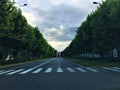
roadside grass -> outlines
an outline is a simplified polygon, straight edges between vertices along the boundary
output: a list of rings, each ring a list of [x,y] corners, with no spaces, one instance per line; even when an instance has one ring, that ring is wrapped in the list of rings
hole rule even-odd
[[[27,62],[15,63],[10,64],[0,65],[0,69],[7,68],[8,67],[20,65],[32,62],[31,61]]]
[[[67,60],[71,61],[78,64],[89,67],[120,67],[120,61],[116,60],[99,60],[89,59],[85,59],[71,58],[67,58]]]
[[[6,64],[0,65],[0,69],[2,69],[13,66],[21,65],[34,62],[42,60],[45,60],[49,58],[40,58],[42,59],[30,60],[18,62],[15,62]]]

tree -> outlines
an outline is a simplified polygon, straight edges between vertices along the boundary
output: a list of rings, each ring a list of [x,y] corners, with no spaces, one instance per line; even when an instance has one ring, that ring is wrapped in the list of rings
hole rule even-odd
[[[119,31],[120,25],[120,10],[119,12],[120,5],[120,1],[116,0],[105,0],[107,1],[103,1],[101,5],[95,11],[88,15],[87,19],[84,21],[78,29],[77,34],[73,41],[71,42],[70,46],[65,49],[64,51],[65,55],[67,52],[67,56],[69,54],[69,56],[78,56],[82,54],[96,54],[96,53],[100,55],[102,57],[100,58],[111,57],[113,56],[112,51],[116,48],[119,52],[120,48],[120,39],[119,41],[120,35],[120,29]],[[68,52],[72,52],[72,53],[68,53]]]
[[[22,11],[13,6],[13,3],[8,0],[3,0],[1,1],[0,2],[0,35],[0,62],[5,62],[5,59],[9,56],[10,56],[10,60],[19,61],[30,59],[34,59],[44,57],[50,57],[55,55],[56,51],[49,45],[40,32],[38,28],[39,27],[33,27],[27,23],[27,22],[26,18],[22,15]]]
[[[0,59],[3,60],[6,58],[10,49],[7,47],[9,35],[9,31],[10,33],[13,29],[12,25],[14,24],[11,22],[12,18],[12,9],[10,9],[15,7],[13,7],[11,2],[7,0],[1,0],[0,3],[0,9],[1,7],[0,12]]]

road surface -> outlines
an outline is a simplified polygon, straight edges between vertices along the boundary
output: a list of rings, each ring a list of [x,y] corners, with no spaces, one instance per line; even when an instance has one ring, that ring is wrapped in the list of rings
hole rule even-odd
[[[51,58],[51,59],[33,62],[21,65],[11,67],[3,69],[0,69],[0,90],[120,90],[120,68],[115,67],[113,68],[97,68],[85,67],[63,59],[64,58]]]

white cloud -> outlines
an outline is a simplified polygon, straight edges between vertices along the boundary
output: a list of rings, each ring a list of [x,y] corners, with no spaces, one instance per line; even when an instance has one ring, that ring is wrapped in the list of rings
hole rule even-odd
[[[28,5],[27,7],[21,8],[23,12],[23,14],[27,19],[29,24],[33,25],[38,26],[41,32],[43,32],[43,35],[50,45],[52,45],[55,49],[59,50],[63,50],[66,46],[66,44],[71,42],[71,41],[75,36],[76,32],[76,28],[80,26],[80,25],[90,12],[91,12],[98,7],[97,6],[92,4],[93,0],[16,0],[17,4],[27,3]],[[95,0],[100,2],[102,0]]]
[[[64,30],[64,26],[62,25],[60,25],[60,29],[63,30]]]
[[[24,17],[25,16],[29,24],[33,26],[36,26],[35,23],[37,19],[32,13],[28,13],[24,12],[22,13]]]
[[[61,51],[65,49],[65,47],[67,47],[70,43],[72,41],[65,42],[53,41],[48,41],[49,44],[53,46],[56,50]]]

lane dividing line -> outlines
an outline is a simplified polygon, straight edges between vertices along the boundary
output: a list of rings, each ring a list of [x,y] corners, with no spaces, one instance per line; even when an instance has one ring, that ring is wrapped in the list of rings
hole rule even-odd
[[[33,74],[40,73],[38,72],[42,71],[43,68],[40,68],[32,72]]]
[[[46,61],[45,62],[37,66],[33,67],[33,69],[39,68],[40,67],[50,62],[54,61],[54,59]]]
[[[63,72],[62,68],[58,67],[57,70],[57,72]]]
[[[93,72],[98,72],[100,71],[87,67],[85,68]]]
[[[75,72],[75,70],[71,69],[73,68],[67,67],[66,69],[70,72]]]
[[[12,75],[19,72],[24,70],[25,69],[20,69],[15,71],[5,74],[8,75]]]
[[[41,67],[42,66],[50,62],[54,61],[54,59],[46,61],[45,62],[39,65],[34,67],[35,68]]]
[[[87,72],[87,71],[79,67],[76,67],[76,69],[82,72]]]
[[[48,69],[44,72],[46,73],[50,73],[52,70],[52,68],[46,68]]]

